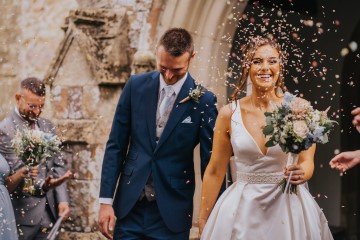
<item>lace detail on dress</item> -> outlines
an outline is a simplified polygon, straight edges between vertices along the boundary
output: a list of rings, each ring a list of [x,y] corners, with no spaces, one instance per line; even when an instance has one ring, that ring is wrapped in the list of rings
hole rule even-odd
[[[251,173],[237,172],[237,181],[240,182],[252,184],[278,184],[284,179],[284,175],[282,172],[270,173]]]

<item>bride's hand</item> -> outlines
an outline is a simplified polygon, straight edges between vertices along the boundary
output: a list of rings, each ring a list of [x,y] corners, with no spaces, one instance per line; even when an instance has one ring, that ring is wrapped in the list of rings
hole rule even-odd
[[[304,180],[304,175],[305,173],[301,165],[292,165],[285,169],[284,175],[285,173],[285,177],[287,180],[291,172],[293,172],[290,181],[290,183],[294,185],[298,185],[306,182],[305,178]]]

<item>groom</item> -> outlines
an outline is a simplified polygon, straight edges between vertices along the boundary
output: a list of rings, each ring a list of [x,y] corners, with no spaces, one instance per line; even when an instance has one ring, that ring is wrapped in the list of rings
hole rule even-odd
[[[190,63],[195,56],[193,39],[187,30],[179,28],[172,28],[165,32],[158,44],[156,50],[157,67],[158,71],[134,76],[129,79],[121,95],[115,114],[104,157],[101,181],[99,223],[100,230],[107,238],[112,239],[112,232],[114,225],[114,214],[117,218],[114,233],[114,239],[165,239],[182,240],[189,239],[189,232],[192,225],[193,197],[195,186],[195,179],[193,153],[195,146],[200,143],[201,169],[202,175],[210,157],[214,124],[217,114],[215,95],[209,91],[205,90],[201,93],[195,94],[199,100],[188,98],[190,92],[198,87],[188,72]]]

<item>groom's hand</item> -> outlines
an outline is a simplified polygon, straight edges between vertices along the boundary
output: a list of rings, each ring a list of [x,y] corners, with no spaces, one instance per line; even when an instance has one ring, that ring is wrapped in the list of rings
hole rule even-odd
[[[198,220],[199,234],[199,240],[201,236],[201,235],[207,221],[206,219],[200,218]]]
[[[113,208],[111,204],[100,204],[99,219],[99,227],[100,231],[105,237],[109,239],[113,239],[112,233],[114,229],[115,221],[115,216]]]

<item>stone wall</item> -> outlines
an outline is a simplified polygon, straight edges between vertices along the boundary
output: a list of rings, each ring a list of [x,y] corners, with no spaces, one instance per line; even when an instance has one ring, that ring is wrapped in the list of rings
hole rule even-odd
[[[43,0],[21,1],[0,0],[0,4],[2,11],[0,18],[0,88],[8,89],[0,95],[0,119],[4,118],[9,110],[14,105],[14,95],[21,80],[26,77],[33,76],[40,78],[45,77],[51,61],[55,58],[56,51],[65,34],[62,28],[65,23],[65,19],[71,10],[82,9],[91,7],[96,8],[108,8],[112,9],[124,7],[127,9],[127,13],[130,24],[129,34],[130,48],[128,49],[130,60],[137,48],[142,24],[148,20],[152,6],[152,0],[73,0],[51,1]],[[49,108],[46,108],[42,116],[50,116],[48,113]],[[158,14],[152,14],[152,19],[157,19]],[[161,2],[161,0],[156,0],[153,2]]]
[[[69,11],[78,7],[77,2],[73,0],[55,1],[40,0],[30,1],[18,1],[0,0],[2,11],[0,18],[0,38],[2,42],[0,49],[1,56],[0,65],[0,88],[8,89],[0,94],[1,106],[0,118],[2,119],[13,105],[15,101],[14,95],[18,87],[19,82],[26,77],[33,76],[41,78],[44,77],[50,62],[54,57],[57,47],[62,39],[64,34],[61,27],[64,22],[64,18],[68,15]]]
[[[16,23],[19,16],[21,12],[21,6],[10,1],[4,0],[0,0],[0,4],[2,9],[2,14],[0,14],[0,82],[0,89],[8,89],[0,95],[0,120],[4,117],[11,107],[15,99],[16,83],[13,83],[19,69],[18,62],[19,51],[21,51],[21,44],[18,43],[18,39],[21,33],[21,29]]]

